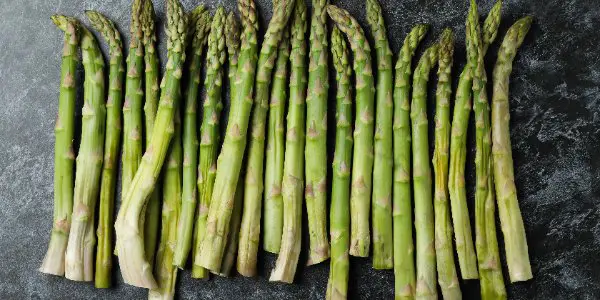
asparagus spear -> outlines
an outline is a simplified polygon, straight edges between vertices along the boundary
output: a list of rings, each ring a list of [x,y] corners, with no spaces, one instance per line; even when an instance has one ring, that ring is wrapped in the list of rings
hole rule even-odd
[[[239,241],[239,233],[241,221],[242,214],[243,200],[243,195],[244,181],[238,180],[235,196],[234,205],[232,212],[232,217],[229,226],[230,235],[229,233],[220,272],[218,274],[219,276],[228,277],[230,274],[232,269],[236,262],[237,253]]]
[[[437,299],[436,274],[436,261],[434,245],[434,216],[433,212],[431,171],[429,155],[427,109],[427,86],[430,71],[437,61],[439,45],[436,43],[425,50],[416,67],[413,77],[413,90],[410,111],[412,134],[412,153],[413,157],[412,166],[414,192],[414,206],[416,237],[416,297],[422,299]]]
[[[200,5],[198,10],[193,12],[192,21],[188,24],[193,32],[193,37],[189,46],[190,61],[188,65],[188,81],[185,94],[183,137],[183,173],[182,208],[177,230],[177,238],[175,250],[174,264],[183,270],[185,266],[191,246],[193,229],[197,198],[198,143],[197,130],[197,106],[198,90],[202,65],[202,53],[206,44],[209,30],[211,30],[209,13]],[[213,133],[218,131],[218,115],[214,113],[214,107],[220,103],[220,86],[222,74],[220,67],[225,55],[219,49],[224,47],[222,23],[225,17],[223,8],[219,7],[216,12],[211,33],[212,38],[208,37],[211,43],[207,56],[208,66],[205,86],[208,96],[205,103],[204,116],[204,123],[208,124],[208,131],[205,127],[204,133],[208,132],[208,137],[213,139],[217,136]],[[203,158],[212,157],[210,149],[205,147],[206,154]],[[216,138],[212,143],[212,148],[216,148]],[[217,30],[214,26],[220,26]],[[200,172],[201,176],[206,175]]]
[[[377,59],[376,116],[376,125],[374,145],[373,191],[372,198],[373,242],[373,269],[393,269],[393,243],[392,220],[392,171],[393,167],[392,146],[392,125],[393,111],[392,88],[393,75],[392,70],[392,55],[389,45],[381,8],[377,0],[367,0],[367,17],[375,42],[375,48]]]
[[[140,226],[141,215],[155,185],[165,158],[174,130],[175,107],[179,100],[179,92],[182,69],[185,59],[185,31],[181,28],[186,28],[187,18],[178,0],[167,0],[167,24],[166,28],[168,40],[168,59],[165,76],[161,85],[161,95],[151,142],[148,146],[138,170],[125,197],[124,205],[119,212],[115,226],[117,235],[117,244],[119,263],[125,282],[137,286],[153,289],[158,287],[151,272],[151,268],[145,257],[143,239]]]
[[[230,12],[227,17],[226,23],[225,34],[226,45],[228,53],[228,61],[229,65],[228,70],[229,92],[230,99],[233,99],[236,91],[235,79],[238,67],[238,63],[240,50],[240,25],[239,21],[233,12]],[[230,103],[230,107],[234,103]]]
[[[440,40],[438,59],[438,79],[435,110],[435,145],[432,159],[435,179],[434,186],[435,248],[437,266],[438,280],[444,299],[463,299],[459,284],[454,261],[452,230],[449,210],[447,185],[448,171],[448,152],[450,132],[449,109],[452,92],[451,85],[451,77],[454,49],[454,38],[452,30],[448,28],[443,31]]]
[[[106,110],[105,105],[105,93],[104,62],[101,51],[94,36],[85,27],[81,26],[81,38],[82,60],[85,72],[84,93],[84,105],[82,110],[81,141],[76,162],[77,171],[75,180],[72,222],[65,257],[65,277],[72,280],[81,281],[92,281],[94,276],[93,268],[94,264],[94,253],[96,241],[94,230],[94,224],[95,208],[99,193],[103,158]]]
[[[532,17],[524,17],[515,23],[507,32],[499,52],[493,75],[492,117],[493,163],[494,176],[496,184],[496,192],[502,231],[504,236],[506,256],[511,282],[531,280],[532,275],[528,252],[527,241],[519,206],[514,179],[514,174],[509,126],[509,78],[512,71],[512,64],[517,52],[531,26]]]
[[[472,56],[461,73],[459,80],[455,101],[451,130],[448,186],[450,199],[452,219],[456,242],[456,251],[458,255],[458,261],[463,279],[476,279],[478,276],[476,256],[471,235],[471,228],[467,204],[464,174],[465,172],[467,132],[471,108],[471,92],[473,76],[472,68],[476,63],[477,56]],[[482,34],[484,53],[496,37],[501,15],[502,0],[498,0],[489,13],[485,21]]]
[[[293,1],[289,0],[282,0],[275,3],[273,16],[269,24],[260,53],[256,75],[256,83],[255,106],[252,113],[251,137],[247,157],[247,168],[245,177],[244,196],[244,205],[237,262],[238,272],[244,276],[254,276],[256,269],[256,264],[260,227],[262,193],[263,189],[263,170],[265,122],[269,101],[269,85],[275,61],[277,47],[281,40],[283,31],[291,14]],[[216,241],[219,251],[207,251],[213,258],[214,267],[218,270],[223,251],[223,241],[221,237]],[[232,203],[219,208],[222,219],[219,217],[219,222],[229,223]],[[225,151],[221,151],[223,160],[232,161]],[[237,155],[236,164],[241,163],[240,154],[244,153],[243,148]],[[238,97],[244,97],[243,91],[238,89]],[[223,228],[223,237],[227,237],[227,228]],[[229,204],[233,199],[231,194],[227,199]],[[239,173],[238,166],[235,174]],[[204,245],[209,241],[205,240]],[[217,265],[215,260],[219,260]]]
[[[158,54],[156,50],[155,15],[154,8],[151,0],[146,0],[144,4],[140,20],[142,24],[145,68],[145,100],[144,107],[145,133],[145,146],[150,144],[158,105],[159,91],[159,67]],[[160,188],[154,188],[147,205],[144,221],[144,235],[146,260],[153,263],[157,245],[160,216]]]
[[[417,47],[425,35],[429,26],[424,24],[414,26],[404,41],[395,67],[396,71],[394,94],[394,122],[393,126],[394,134],[394,180],[393,195],[394,259],[395,299],[413,299],[415,294],[415,270],[413,254],[414,248],[412,233],[412,221],[411,186],[410,178],[411,170],[411,140],[410,117],[410,94],[411,62]]]
[[[327,30],[326,21],[328,0],[312,0],[313,11],[310,24],[310,40],[308,78],[308,89],[306,101],[306,129],[305,168],[306,182],[305,195],[308,218],[308,225],[310,240],[310,247],[308,264],[316,264],[327,259],[329,255],[329,243],[327,239],[327,195],[326,191],[327,185],[327,101],[329,85],[328,71]]]
[[[305,59],[306,61],[306,45],[305,36],[307,25],[307,11],[304,0],[295,0],[294,16],[290,21],[290,41],[291,45],[290,60],[290,95],[287,122],[286,142],[282,185],[283,205],[283,230],[280,250],[275,267],[272,272],[269,281],[276,281],[288,283],[292,283],[296,272],[301,246],[302,216],[302,203],[304,188],[303,176],[304,170],[305,114],[305,105],[307,85]]]
[[[63,276],[65,263],[65,253],[67,246],[67,240],[71,223],[71,217],[73,202],[73,169],[74,157],[73,148],[74,124],[74,115],[76,95],[76,89],[75,74],[78,60],[77,51],[79,47],[79,24],[77,20],[63,16],[53,16],[52,20],[58,28],[64,31],[64,44],[62,58],[58,116],[55,128],[55,157],[54,180],[54,207],[53,226],[47,251],[39,271],[44,273]]]
[[[265,205],[264,209],[263,228],[264,233],[263,244],[264,250],[273,253],[278,253],[280,248],[282,233],[283,219],[281,187],[283,174],[284,154],[284,134],[285,126],[284,124],[286,95],[287,87],[287,65],[289,57],[289,31],[285,30],[282,40],[279,46],[271,91],[270,107],[268,121],[268,130],[266,152],[265,181],[266,190],[264,194],[264,201]]]
[[[121,37],[113,21],[96,11],[85,11],[88,18],[95,29],[100,32],[109,45],[110,57],[108,96],[106,104],[106,132],[104,144],[104,158],[100,192],[98,225],[97,230],[98,246],[96,256],[95,285],[98,288],[109,288],[111,283],[113,224],[114,199],[116,184],[116,162],[120,145],[122,89],[124,76],[123,53]]]
[[[336,73],[337,88],[336,93],[336,130],[331,202],[330,219],[331,253],[330,270],[327,289],[326,299],[346,299],[348,294],[349,257],[348,259],[349,245],[350,215],[349,209],[350,191],[350,177],[352,162],[352,150],[353,142],[351,122],[352,118],[352,96],[350,84],[351,70],[346,42],[338,28],[334,26],[331,36],[331,52]]]
[[[362,29],[359,24],[348,12],[330,4],[327,9],[330,16],[342,32],[348,36],[354,56],[354,68],[356,79],[356,119],[354,132],[355,144],[353,158],[351,198],[351,239],[350,254],[354,256],[367,257],[369,253],[370,240],[369,229],[369,215],[372,178],[374,129],[373,125],[374,111],[374,89],[370,47]]]

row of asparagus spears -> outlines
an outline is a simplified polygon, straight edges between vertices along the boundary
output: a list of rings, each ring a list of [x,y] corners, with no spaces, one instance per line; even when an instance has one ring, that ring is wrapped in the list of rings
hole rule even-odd
[[[508,85],[513,60],[533,20],[527,16],[509,28],[499,51],[493,75],[493,97],[489,105],[484,57],[498,33],[502,2],[498,0],[481,27],[476,2],[472,0],[466,23],[467,63],[460,75],[451,119],[454,34],[445,28],[437,41],[424,50],[414,70],[410,64],[429,27],[424,24],[415,25],[404,40],[394,68],[382,11],[377,0],[366,0],[367,19],[374,43],[376,69],[372,63],[371,47],[360,24],[348,12],[321,0],[313,0],[309,39],[307,44],[308,14],[304,0],[274,0],[274,11],[259,50],[257,14],[254,0],[238,0],[239,19],[219,6],[212,16],[203,5],[186,14],[178,0],[167,0],[166,36],[168,53],[166,67],[160,86],[154,10],[151,0],[133,0],[128,57],[124,62],[121,37],[113,22],[96,11],[86,11],[90,23],[105,38],[110,50],[108,85],[105,80],[103,56],[92,33],[75,18],[56,15],[52,21],[65,32],[58,116],[56,124],[54,224],[47,253],[40,271],[80,281],[94,281],[99,289],[111,286],[112,253],[117,255],[125,283],[150,289],[149,298],[173,298],[178,269],[183,269],[191,257],[193,278],[206,278],[212,273],[228,277],[234,265],[242,276],[255,276],[261,230],[263,250],[279,255],[269,280],[292,283],[301,251],[302,210],[305,201],[308,216],[309,244],[308,265],[332,258],[326,298],[341,299],[348,297],[349,256],[368,257],[372,247],[374,269],[395,269],[395,298],[437,298],[437,283],[445,299],[461,299],[458,270],[464,280],[480,278],[483,299],[506,299],[495,228],[495,209],[497,204],[511,282],[532,279],[525,233],[516,195],[509,131]],[[475,240],[473,244],[465,184],[467,129],[472,110],[476,127]],[[330,54],[335,73],[335,146],[331,183],[327,183],[328,64]],[[76,161],[73,149],[76,72],[79,48],[85,73],[81,139]],[[438,79],[435,100],[434,155],[430,161],[427,109],[429,76],[437,64]],[[231,105],[224,137],[219,132],[227,78]],[[117,171],[121,141],[121,206],[113,221]],[[206,63],[202,115],[198,117],[200,81],[203,59]],[[331,191],[329,233],[327,229],[328,187]],[[328,40],[327,15],[335,22]],[[417,240],[413,244],[413,213]],[[458,269],[454,261],[454,243],[458,259]],[[117,236],[113,250],[113,225]]]

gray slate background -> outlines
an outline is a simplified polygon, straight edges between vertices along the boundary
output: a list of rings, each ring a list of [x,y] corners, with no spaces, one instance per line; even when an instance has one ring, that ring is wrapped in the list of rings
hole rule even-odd
[[[593,0],[507,0],[504,5],[500,40],[511,23],[528,13],[534,16],[535,23],[516,59],[511,84],[511,121],[517,186],[530,248],[534,279],[525,283],[506,285],[511,299],[600,299],[600,212],[600,100],[600,43],[597,34],[600,23],[600,4]],[[55,28],[49,17],[56,13],[72,15],[84,20],[84,9],[95,9],[110,16],[128,37],[129,0],[2,0],[0,7],[0,174],[0,299],[104,299],[113,298],[138,299],[146,297],[146,291],[122,284],[118,274],[114,288],[99,291],[89,283],[77,283],[37,272],[46,249],[52,221],[53,129],[57,108],[62,32]],[[209,281],[192,280],[188,271],[180,272],[177,290],[179,298],[236,299],[285,299],[324,298],[328,271],[328,263],[308,268],[300,267],[295,285],[271,284],[266,280],[275,258],[261,253],[259,278],[213,279]],[[433,29],[424,43],[430,44],[446,25],[452,27],[458,36],[455,71],[464,65],[464,24],[468,0],[382,0],[392,48],[395,54],[409,28],[417,22],[431,23]],[[393,297],[393,273],[389,271],[373,271],[367,259],[352,259],[350,288],[353,299],[389,299]],[[358,0],[332,1],[349,10],[366,27],[363,2]],[[465,299],[478,298],[479,287],[476,281],[462,284]],[[270,1],[258,0],[263,30],[271,14]],[[234,0],[207,0],[206,4],[213,9],[218,4],[234,9]],[[493,4],[491,0],[480,0],[480,11],[485,15]],[[488,69],[494,63],[499,40],[488,54]],[[160,23],[164,18],[164,1],[155,1]],[[165,46],[161,30],[160,49],[164,64]],[[188,10],[200,2],[188,0],[183,2]],[[473,184],[473,166],[469,165],[468,181]],[[304,252],[300,264],[307,260]],[[473,159],[473,149],[468,160]]]

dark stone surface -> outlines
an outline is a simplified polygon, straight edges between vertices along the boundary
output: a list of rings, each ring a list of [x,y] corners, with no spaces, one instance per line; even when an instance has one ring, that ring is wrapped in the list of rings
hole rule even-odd
[[[600,23],[599,3],[591,0],[505,0],[499,40],[509,25],[524,15],[534,15],[535,22],[516,59],[511,82],[511,133],[519,198],[529,242],[534,279],[526,283],[506,284],[510,299],[600,299],[600,212],[600,87],[600,44],[597,33]],[[83,9],[96,9],[116,21],[122,33],[128,33],[130,0],[53,0],[3,0],[0,6],[0,154],[0,299],[102,299],[113,298],[138,299],[146,297],[146,290],[124,285],[116,274],[114,288],[99,291],[89,283],[75,283],[62,278],[40,274],[37,270],[45,253],[52,221],[53,128],[57,109],[62,33],[54,27],[49,18],[54,13],[72,15],[84,20]],[[179,298],[236,299],[299,299],[324,297],[328,271],[328,263],[308,268],[300,267],[295,285],[269,284],[266,279],[274,263],[274,256],[261,254],[259,278],[215,278],[209,281],[193,281],[188,271],[180,272],[177,293]],[[395,54],[409,28],[417,22],[431,23],[433,29],[423,44],[430,44],[445,26],[452,26],[458,36],[455,71],[464,65],[464,23],[468,1],[398,0],[382,0],[392,48]],[[393,273],[389,271],[373,271],[368,259],[352,259],[350,286],[352,299],[390,299],[393,295]],[[347,9],[366,27],[363,0],[332,1]],[[463,284],[463,293],[467,299],[478,298],[479,285],[474,281]],[[269,1],[259,0],[262,30],[271,14]],[[234,0],[207,0],[211,8],[222,2],[229,10],[234,8]],[[495,62],[498,40],[488,55],[488,69]],[[164,2],[155,0],[160,21],[164,20]],[[484,15],[493,4],[491,0],[482,0],[480,6]],[[473,165],[468,163],[469,185],[473,184]],[[161,58],[165,58],[165,45],[161,30]],[[200,1],[184,1],[188,10]],[[304,252],[299,263],[303,265],[307,257]]]

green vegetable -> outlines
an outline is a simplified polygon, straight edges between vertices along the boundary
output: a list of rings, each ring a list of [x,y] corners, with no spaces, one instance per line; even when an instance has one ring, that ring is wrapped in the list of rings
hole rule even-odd
[[[390,49],[381,7],[377,0],[367,0],[367,19],[374,37],[377,60],[376,125],[374,145],[373,189],[372,200],[373,256],[373,269],[393,269],[392,197],[392,179],[393,164],[392,131],[393,108],[392,91],[393,74],[392,69],[392,53]]]
[[[232,215],[229,227],[230,234],[229,234],[222,263],[220,272],[218,274],[219,276],[228,277],[230,274],[232,269],[236,262],[237,253],[239,241],[239,233],[241,221],[243,204],[243,181],[238,180],[238,182],[235,195],[234,206],[232,211]]]
[[[394,254],[395,294],[395,299],[414,299],[415,288],[414,245],[412,235],[413,226],[411,196],[411,140],[410,117],[410,93],[411,63],[416,49],[425,35],[429,26],[424,24],[414,26],[404,41],[395,67],[396,71],[394,94],[394,123],[393,127],[394,133],[394,175],[393,200]]]
[[[319,263],[329,258],[329,243],[327,237],[327,145],[327,105],[329,84],[328,71],[328,46],[326,21],[327,15],[327,0],[312,0],[313,11],[310,23],[310,39],[308,77],[308,90],[306,100],[306,126],[305,171],[306,181],[305,196],[308,218],[308,226],[310,242],[308,265]]]
[[[349,248],[350,214],[350,178],[352,163],[352,150],[353,142],[351,122],[352,118],[352,108],[351,77],[352,73],[346,41],[337,27],[333,27],[331,38],[331,52],[336,73],[337,88],[336,93],[336,130],[331,203],[330,217],[331,255],[330,268],[326,299],[347,299],[348,293],[349,261],[348,253]]]
[[[346,11],[330,4],[327,9],[330,16],[342,32],[348,36],[351,48],[354,53],[354,68],[356,80],[356,119],[354,133],[354,148],[352,174],[351,205],[351,239],[350,254],[354,256],[365,257],[369,255],[370,238],[369,229],[369,215],[372,180],[374,131],[373,121],[374,115],[374,88],[370,46],[359,23]]]
[[[532,276],[525,231],[517,197],[516,187],[514,183],[514,173],[509,126],[509,78],[512,71],[512,64],[517,52],[531,26],[532,17],[525,17],[516,22],[508,31],[499,50],[496,64],[494,69],[493,78],[492,115],[493,164],[496,192],[502,231],[504,235],[506,258],[511,282],[531,280]]]
[[[238,67],[238,63],[240,50],[240,24],[238,19],[233,12],[230,12],[227,17],[226,23],[225,34],[226,45],[228,53],[228,59],[229,65],[228,70],[229,92],[230,99],[233,99],[236,89],[235,79]]]
[[[307,27],[307,11],[304,0],[295,0],[294,16],[290,21],[290,41],[291,45],[290,60],[290,92],[287,125],[286,142],[282,185],[283,213],[283,231],[281,241],[281,246],[275,267],[272,272],[269,281],[276,281],[288,283],[292,283],[296,272],[301,246],[302,218],[302,202],[304,194],[304,176],[305,106],[307,85],[306,72],[306,46],[305,35]]]
[[[116,162],[120,145],[121,125],[121,108],[123,96],[122,92],[124,75],[123,58],[123,50],[121,37],[113,21],[96,11],[85,11],[88,18],[95,29],[100,32],[109,45],[110,52],[108,96],[106,104],[106,126],[104,146],[104,157],[100,193],[97,235],[98,243],[96,255],[95,286],[99,288],[108,288],[111,284],[111,277],[113,245],[113,216],[115,192],[118,166]]]

